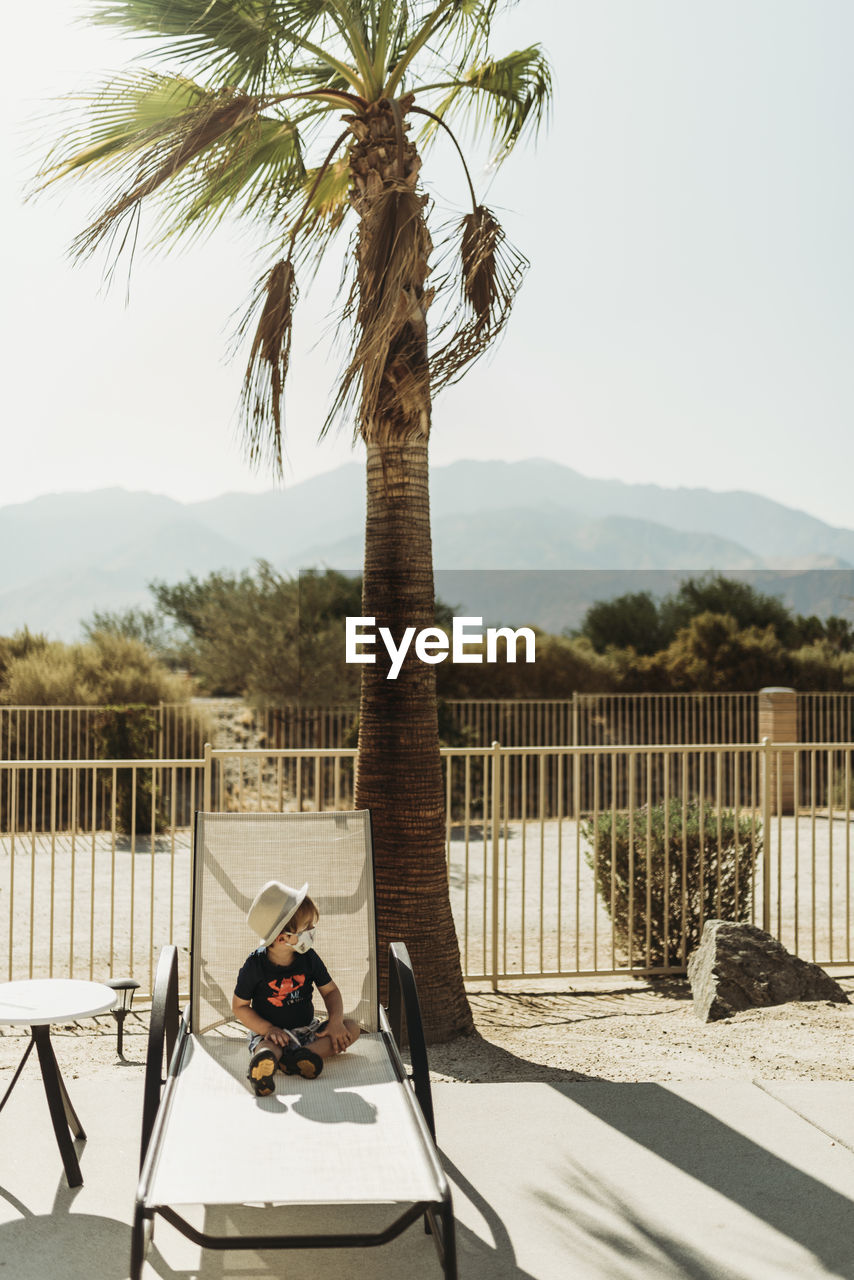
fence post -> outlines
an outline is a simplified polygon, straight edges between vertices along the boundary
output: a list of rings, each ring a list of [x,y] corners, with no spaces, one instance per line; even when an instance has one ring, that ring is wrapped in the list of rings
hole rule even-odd
[[[212,796],[212,767],[211,744],[207,741],[204,746],[203,789],[203,807],[205,812],[211,812]]]
[[[797,693],[793,688],[767,687],[760,690],[758,696],[758,732],[761,739],[766,736],[776,743],[795,743],[798,738],[797,711]],[[792,814],[794,810],[794,790],[795,752],[778,752],[771,760],[766,784],[771,795],[773,814]]]
[[[770,933],[771,915],[770,892],[771,882],[771,850],[770,846],[771,820],[771,764],[772,740],[767,736],[763,736],[761,743],[762,752],[761,761],[763,828],[763,856],[762,879],[763,892],[762,915],[762,928],[766,933]],[[736,831],[736,846],[738,846],[738,835]]]
[[[498,959],[499,859],[500,845],[499,841],[500,799],[501,749],[499,741],[493,741],[491,745],[492,760],[491,775],[491,784],[492,790],[491,803],[492,873],[492,890],[491,983],[493,992],[498,990]]]

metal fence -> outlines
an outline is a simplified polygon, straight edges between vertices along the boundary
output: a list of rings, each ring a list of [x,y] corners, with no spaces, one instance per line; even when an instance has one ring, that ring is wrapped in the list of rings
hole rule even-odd
[[[707,917],[741,918],[767,929],[798,955],[824,965],[854,964],[851,934],[852,744],[769,744],[652,748],[500,749],[494,752],[446,751],[449,869],[466,977],[492,981],[624,972],[681,972]],[[515,766],[522,772],[521,807],[513,817],[503,813],[508,777]],[[783,790],[788,768],[795,777],[795,802],[787,812]],[[830,792],[821,786],[822,771],[837,780]],[[463,822],[453,820],[454,804],[462,797]],[[592,777],[591,793],[582,805],[581,790]]]
[[[497,740],[508,746],[713,744],[750,743],[758,741],[758,696],[756,692],[720,693],[577,693],[561,699],[453,699],[442,702],[448,727],[471,747],[485,747]],[[152,709],[157,722],[150,744],[150,757],[187,758],[198,756],[209,733],[208,707],[239,706],[259,739],[269,748],[337,748],[351,746],[357,712],[356,704],[248,708],[238,699],[198,699],[191,702],[161,703]],[[109,708],[90,706],[0,706],[0,759],[87,759],[97,757],[95,727],[99,715]],[[797,693],[797,739],[803,742],[849,742],[854,740],[854,692]]]
[[[90,760],[99,756],[100,731],[106,714],[118,719],[136,709],[102,705],[0,705],[0,760],[42,761],[61,760]],[[148,758],[198,758],[211,732],[204,702],[159,703],[150,707],[152,724],[144,754]]]
[[[466,978],[485,981],[615,973],[681,972],[705,918],[721,914],[758,923],[803,957],[826,965],[854,965],[851,930],[852,744],[763,744],[705,746],[453,748],[442,751],[446,785],[446,841],[450,890]],[[0,956],[9,977],[134,975],[149,991],[156,956],[164,942],[189,947],[190,879],[189,816],[196,807],[254,811],[352,806],[355,750],[208,751],[197,760],[0,762],[0,789],[8,798],[9,823],[0,839]],[[59,822],[60,795],[71,819]],[[794,801],[785,799],[790,774]]]
[[[0,789],[7,798],[5,831],[0,839],[0,895],[9,977],[54,976],[101,978],[132,973],[151,991],[154,960],[161,946],[171,940],[189,945],[189,844],[186,824],[203,796],[204,761],[164,760],[155,761],[0,762]]]
[[[205,788],[203,800],[205,810],[224,811],[297,811],[353,808],[356,753],[356,748],[303,750],[293,748],[240,750],[206,748],[204,766]]]

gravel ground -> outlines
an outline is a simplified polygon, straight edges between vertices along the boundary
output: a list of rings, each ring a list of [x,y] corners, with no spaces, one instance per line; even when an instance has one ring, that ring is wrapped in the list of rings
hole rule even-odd
[[[688,982],[673,979],[654,983],[634,981],[627,985],[584,984],[569,992],[485,993],[470,996],[478,1034],[430,1049],[431,1067],[435,1079],[469,1081],[555,1080],[666,1081],[714,1079],[786,1079],[849,1080],[854,1074],[854,1006],[815,1002],[746,1011],[728,1019],[704,1025],[694,1014]],[[854,994],[854,976],[836,977],[845,991]]]
[[[854,1005],[836,1005],[825,1002],[797,1003],[740,1013],[732,1018],[704,1025],[694,1016],[688,983],[676,979],[654,982],[591,979],[557,990],[541,983],[538,990],[469,993],[477,1033],[429,1049],[433,1081],[486,1082],[585,1080],[666,1082],[711,1079],[851,1080],[854,1076]],[[52,1038],[63,1073],[70,1079],[95,1075],[110,1066],[136,1073],[143,1072],[148,1018],[144,1009],[132,1012],[125,1025],[123,1063],[116,1054],[115,1023],[109,1015],[53,1029]],[[23,1028],[0,1027],[0,1093],[20,1057],[28,1032]],[[854,973],[833,973],[845,991],[854,997]]]

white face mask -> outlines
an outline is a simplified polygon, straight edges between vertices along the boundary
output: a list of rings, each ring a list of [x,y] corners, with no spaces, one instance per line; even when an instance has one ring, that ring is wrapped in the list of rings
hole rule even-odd
[[[315,927],[298,933],[296,942],[290,944],[293,950],[299,954],[303,954],[312,948],[315,940],[316,931]]]

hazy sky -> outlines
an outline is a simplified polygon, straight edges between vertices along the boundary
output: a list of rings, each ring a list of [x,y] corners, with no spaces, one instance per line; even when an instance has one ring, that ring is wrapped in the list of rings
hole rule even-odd
[[[514,154],[490,184],[488,200],[532,265],[507,334],[496,352],[435,403],[432,459],[549,457],[589,475],[664,484],[751,489],[840,525],[854,526],[854,341],[854,4],[839,0],[523,0],[495,31],[496,53],[540,40],[553,60],[557,97],[550,127],[537,145]],[[243,367],[225,360],[230,330],[260,271],[251,243],[226,229],[189,253],[137,258],[125,306],[125,276],[104,296],[100,260],[72,268],[64,253],[93,203],[90,188],[23,204],[21,192],[49,138],[31,124],[51,96],[85,86],[135,56],[134,44],[70,20],[87,10],[78,0],[40,0],[7,13],[2,194],[5,393],[0,506],[52,491],[119,485],[189,500],[272,485],[244,465],[233,427]],[[317,445],[337,367],[326,337],[338,262],[299,300],[287,403],[289,484],[362,454],[344,437]],[[465,184],[448,150],[436,149],[424,172],[442,206],[464,208]],[[468,149],[481,190],[489,181],[486,145]]]

